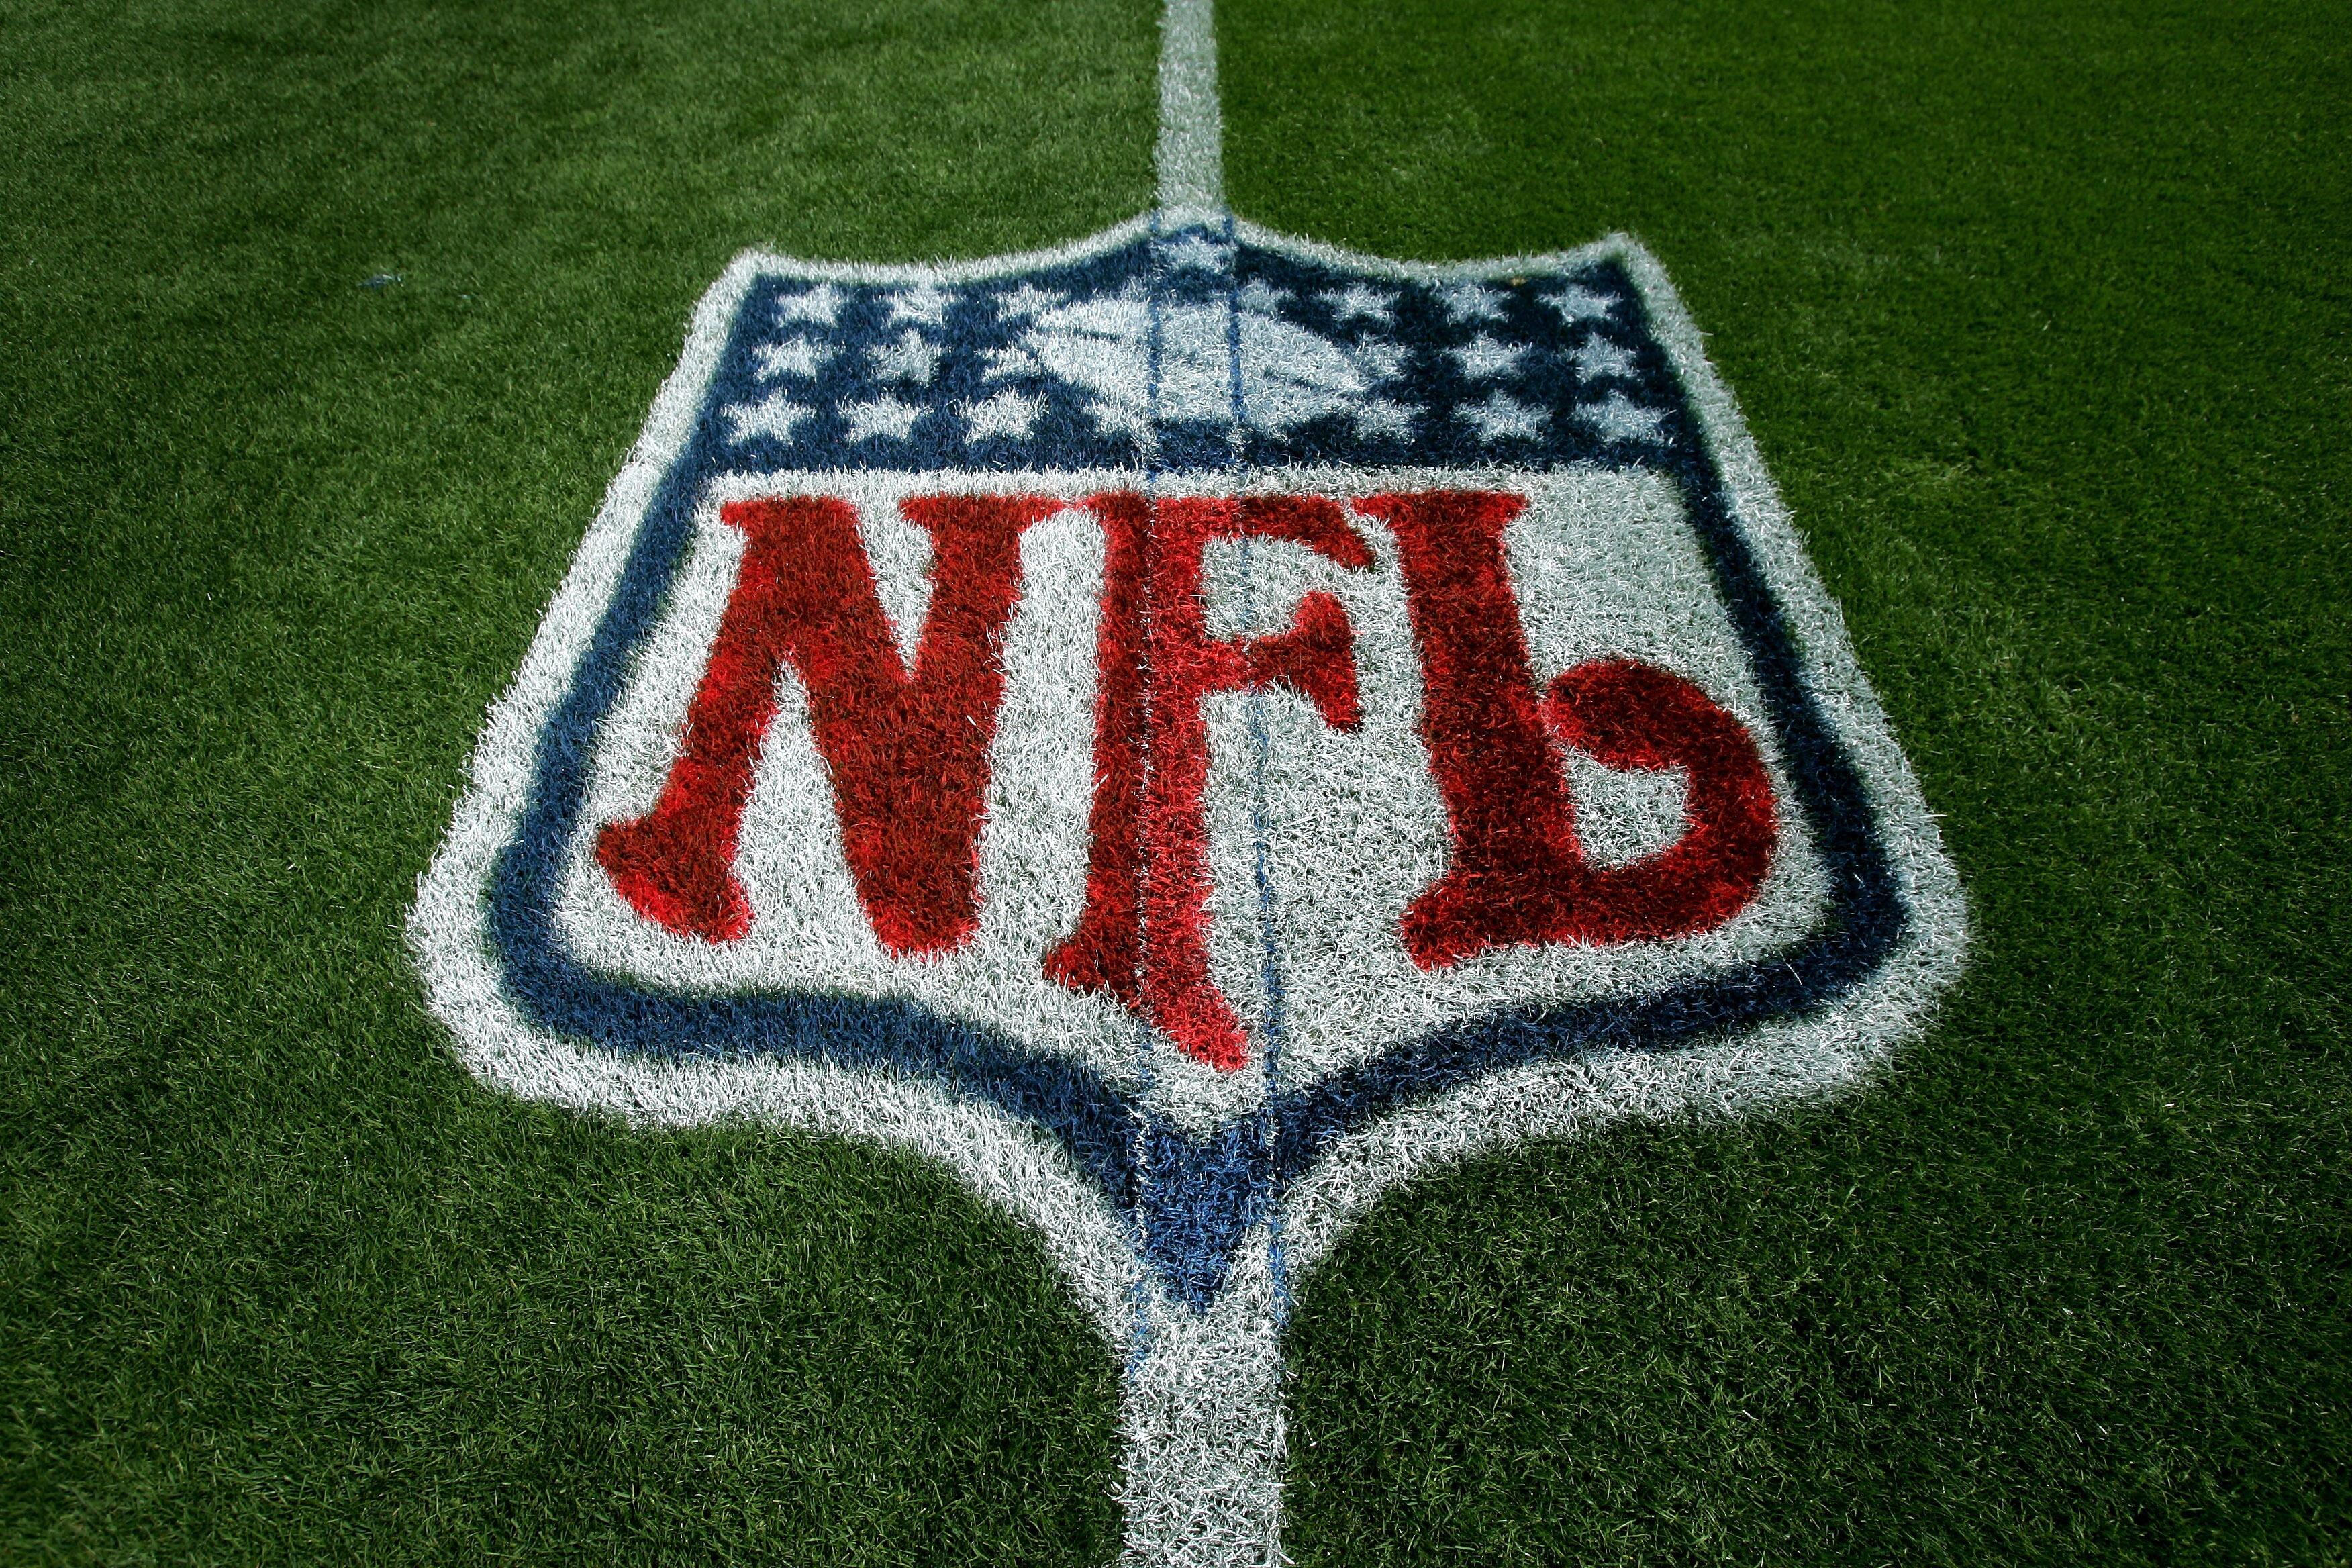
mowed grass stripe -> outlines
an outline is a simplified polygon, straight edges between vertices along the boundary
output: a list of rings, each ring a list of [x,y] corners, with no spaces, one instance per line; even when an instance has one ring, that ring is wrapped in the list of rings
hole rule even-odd
[[[1154,17],[1149,6],[310,9],[168,4],[104,16],[19,5],[0,16],[0,677],[8,819],[0,1115],[0,1556],[36,1562],[1100,1561],[1110,1552],[1113,1370],[1027,1238],[907,1161],[762,1133],[638,1140],[481,1094],[423,1018],[397,926],[474,735],[675,353],[687,309],[740,245],[879,258],[976,254],[1082,235],[1149,202]],[[1232,194],[1250,217],[1391,255],[1475,257],[1636,230],[1670,267],[1746,410],[1946,826],[1979,917],[1973,975],[1885,1087],[1830,1111],[1735,1129],[1649,1131],[1481,1163],[1388,1204],[1306,1292],[1287,1541],[1303,1561],[2341,1561],[2347,1531],[2345,1183],[2346,421],[2346,47],[2325,14],[2278,8],[1277,8],[1227,0],[1221,23]]]
[[[488,6],[404,10],[172,4],[112,14],[15,7],[0,26],[7,285],[0,290],[0,538],[5,538],[6,858],[5,1267],[0,1291],[0,1557],[15,1562],[1101,1561],[1113,1548],[1114,1367],[1032,1241],[929,1169],[867,1150],[764,1134],[643,1138],[483,1093],[424,1016],[399,926],[479,725],[671,363],[694,300],[744,243],[846,256],[963,255],[1051,241],[1132,214],[1150,195],[1152,18],[1134,6]]]
[[[1232,197],[1259,220],[1384,253],[1465,258],[1531,249],[1622,226],[1652,245],[1683,289],[1845,616],[1972,893],[1971,975],[1878,1090],[1788,1121],[1628,1133],[1485,1163],[1388,1205],[1307,1288],[1290,1353],[1298,1371],[1289,1546],[1303,1562],[2342,1562],[2352,1532],[2346,1255],[2347,676],[2352,666],[2346,280],[2347,46],[2331,17],[2291,5],[1635,8],[1227,4],[1221,12]]]

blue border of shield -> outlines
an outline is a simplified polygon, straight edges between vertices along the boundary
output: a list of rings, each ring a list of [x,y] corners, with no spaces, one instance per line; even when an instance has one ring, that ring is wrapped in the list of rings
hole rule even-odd
[[[514,837],[498,857],[488,898],[488,932],[507,996],[539,1027],[618,1051],[671,1057],[797,1057],[937,1079],[1049,1132],[1114,1202],[1137,1215],[1144,1258],[1172,1295],[1201,1309],[1216,1294],[1236,1247],[1330,1141],[1401,1105],[1455,1089],[1498,1069],[1604,1050],[1664,1050],[1828,1005],[1872,973],[1902,942],[1910,916],[1861,776],[1807,686],[1783,611],[1735,517],[1726,479],[1700,437],[1689,395],[1666,364],[1639,290],[1613,261],[1590,268],[1623,295],[1654,375],[1672,390],[1663,444],[1635,457],[1602,452],[1600,460],[1641,461],[1672,477],[1752,670],[1830,887],[1829,911],[1793,949],[1652,994],[1492,1015],[1400,1044],[1362,1066],[1275,1097],[1263,1108],[1197,1139],[1087,1067],[906,1002],[797,993],[699,995],[623,983],[576,963],[557,931],[555,900],[587,793],[593,743],[688,550],[701,484],[725,462],[715,409],[728,389],[714,384],[687,445],[670,465],[637,531],[613,597],[563,696],[539,735],[530,792]],[[739,311],[722,364],[739,360],[748,308]],[[1287,461],[1330,461],[1310,447],[1284,454]]]

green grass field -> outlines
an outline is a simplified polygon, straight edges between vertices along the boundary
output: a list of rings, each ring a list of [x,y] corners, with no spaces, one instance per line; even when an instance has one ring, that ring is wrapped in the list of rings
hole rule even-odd
[[[10,828],[0,863],[0,1560],[35,1563],[1101,1563],[1115,1552],[1115,1367],[1031,1238],[912,1159],[781,1134],[632,1135],[482,1090],[425,1016],[400,926],[476,735],[677,352],[688,310],[737,248],[876,259],[975,256],[1084,235],[1151,204],[1156,11],[1147,4],[362,6],[160,0],[112,9],[0,3],[0,791]],[[2352,1563],[2352,1182],[2347,817],[2352,784],[2352,26],[2325,5],[1450,5],[1226,0],[1218,16],[1233,204],[1271,226],[1398,257],[1465,258],[1636,232],[1672,271],[1743,406],[1943,823],[1976,918],[1969,976],[1882,1084],[1833,1107],[1728,1126],[1650,1128],[1484,1161],[1392,1196],[1307,1283],[1295,1326],[1289,1548],[1302,1563]]]

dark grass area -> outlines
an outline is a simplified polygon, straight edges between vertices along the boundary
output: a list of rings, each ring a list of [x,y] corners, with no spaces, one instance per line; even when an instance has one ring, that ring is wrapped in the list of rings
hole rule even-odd
[[[485,5],[471,9],[172,3],[130,12],[11,6],[0,18],[0,474],[5,942],[5,1096],[0,1096],[0,1562],[100,1563],[1100,1562],[1111,1552],[1114,1367],[1030,1239],[914,1162],[790,1137],[636,1138],[485,1094],[425,1018],[398,927],[479,726],[677,351],[687,311],[736,248],[760,239],[815,255],[972,255],[1088,232],[1149,202],[1152,18],[1133,5],[837,6]]]
[[[1153,16],[1149,5],[242,7],[177,1],[127,10],[0,5],[0,794],[12,832],[0,863],[0,1559],[41,1563],[1100,1561],[1111,1551],[1112,1368],[1028,1239],[909,1161],[782,1136],[629,1137],[481,1092],[425,1022],[397,927],[478,726],[676,353],[687,309],[741,244],[838,256],[972,255],[1087,233],[1149,202]],[[1841,1107],[1734,1129],[1652,1129],[1486,1162],[1391,1200],[1308,1287],[1297,1331],[1292,1546],[1304,1562],[2264,1562],[2352,1558],[2352,1343],[2347,1340],[2347,803],[2352,803],[2352,348],[2347,30],[2323,7],[1421,7],[1225,2],[1221,25],[1235,204],[1276,226],[1396,255],[1471,256],[1637,231],[1673,271],[1746,409],[1946,826],[1978,915],[1971,977],[1893,1077]]]
[[[1972,972],[1937,1027],[1878,1089],[1830,1110],[1728,1130],[1640,1131],[1480,1164],[1386,1206],[1308,1288],[1297,1329],[1293,1548],[1305,1562],[2346,1562],[2352,1545],[2352,1337],[2347,1337],[2347,805],[2352,805],[2352,289],[2342,237],[2352,232],[2352,30],[2323,6],[1612,6],[1225,4],[1222,16],[1234,201],[1260,221],[1386,254],[1464,257],[1554,247],[1613,226],[1640,233],[1672,271],[1743,405],[1945,824],[1977,915]]]

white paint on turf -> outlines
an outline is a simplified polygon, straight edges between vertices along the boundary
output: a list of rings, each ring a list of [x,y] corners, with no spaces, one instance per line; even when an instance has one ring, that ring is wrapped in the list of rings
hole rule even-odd
[[[1278,1558],[1279,1380],[1264,1373],[1278,1351],[1278,1311],[1246,1310],[1240,1295],[1198,1317],[1171,1300],[1139,1263],[1130,1226],[1049,1139],[1002,1112],[897,1075],[807,1062],[627,1059],[539,1031],[505,997],[488,953],[483,897],[492,861],[515,830],[538,731],[562,694],[609,598],[658,478],[681,447],[738,301],[761,271],[844,280],[976,280],[1131,240],[1140,221],[1055,254],[949,268],[809,267],[752,253],[738,259],[698,307],[686,349],[557,595],[513,686],[492,710],[456,822],[423,882],[409,926],[434,1007],[478,1076],[510,1091],[656,1127],[752,1119],[908,1148],[944,1163],[984,1198],[1037,1229],[1105,1335],[1134,1355],[1122,1421],[1139,1447],[1128,1462],[1130,1562],[1209,1564]],[[1335,1142],[1293,1189],[1281,1215],[1289,1279],[1302,1278],[1380,1194],[1431,1167],[1528,1136],[1580,1136],[1624,1120],[1734,1114],[1837,1091],[1866,1077],[1957,974],[1966,934],[1962,897],[1923,801],[1748,437],[1661,269],[1633,242],[1619,237],[1567,256],[1428,268],[1358,258],[1244,228],[1245,237],[1395,279],[1501,277],[1614,258],[1633,275],[1728,485],[1738,521],[1778,593],[1813,694],[1862,772],[1913,919],[1902,945],[1870,980],[1818,1011],[1668,1054],[1619,1053],[1520,1068],[1393,1112]],[[715,586],[732,574],[706,530],[673,617],[679,652],[646,657],[684,669],[715,622]],[[1244,1247],[1230,1291],[1276,1274],[1268,1247]],[[691,679],[638,672],[681,704]],[[1073,525],[1059,549],[1082,552],[1088,529]],[[1107,1066],[1132,1045],[1102,1041]],[[1710,687],[1738,704],[1736,683]],[[1188,1426],[1170,1410],[1213,1418]]]
[[[1213,0],[1167,0],[1162,18],[1160,73],[1160,129],[1156,158],[1160,211],[1172,218],[1223,217],[1224,205],[1222,161],[1222,115],[1218,90]]]

